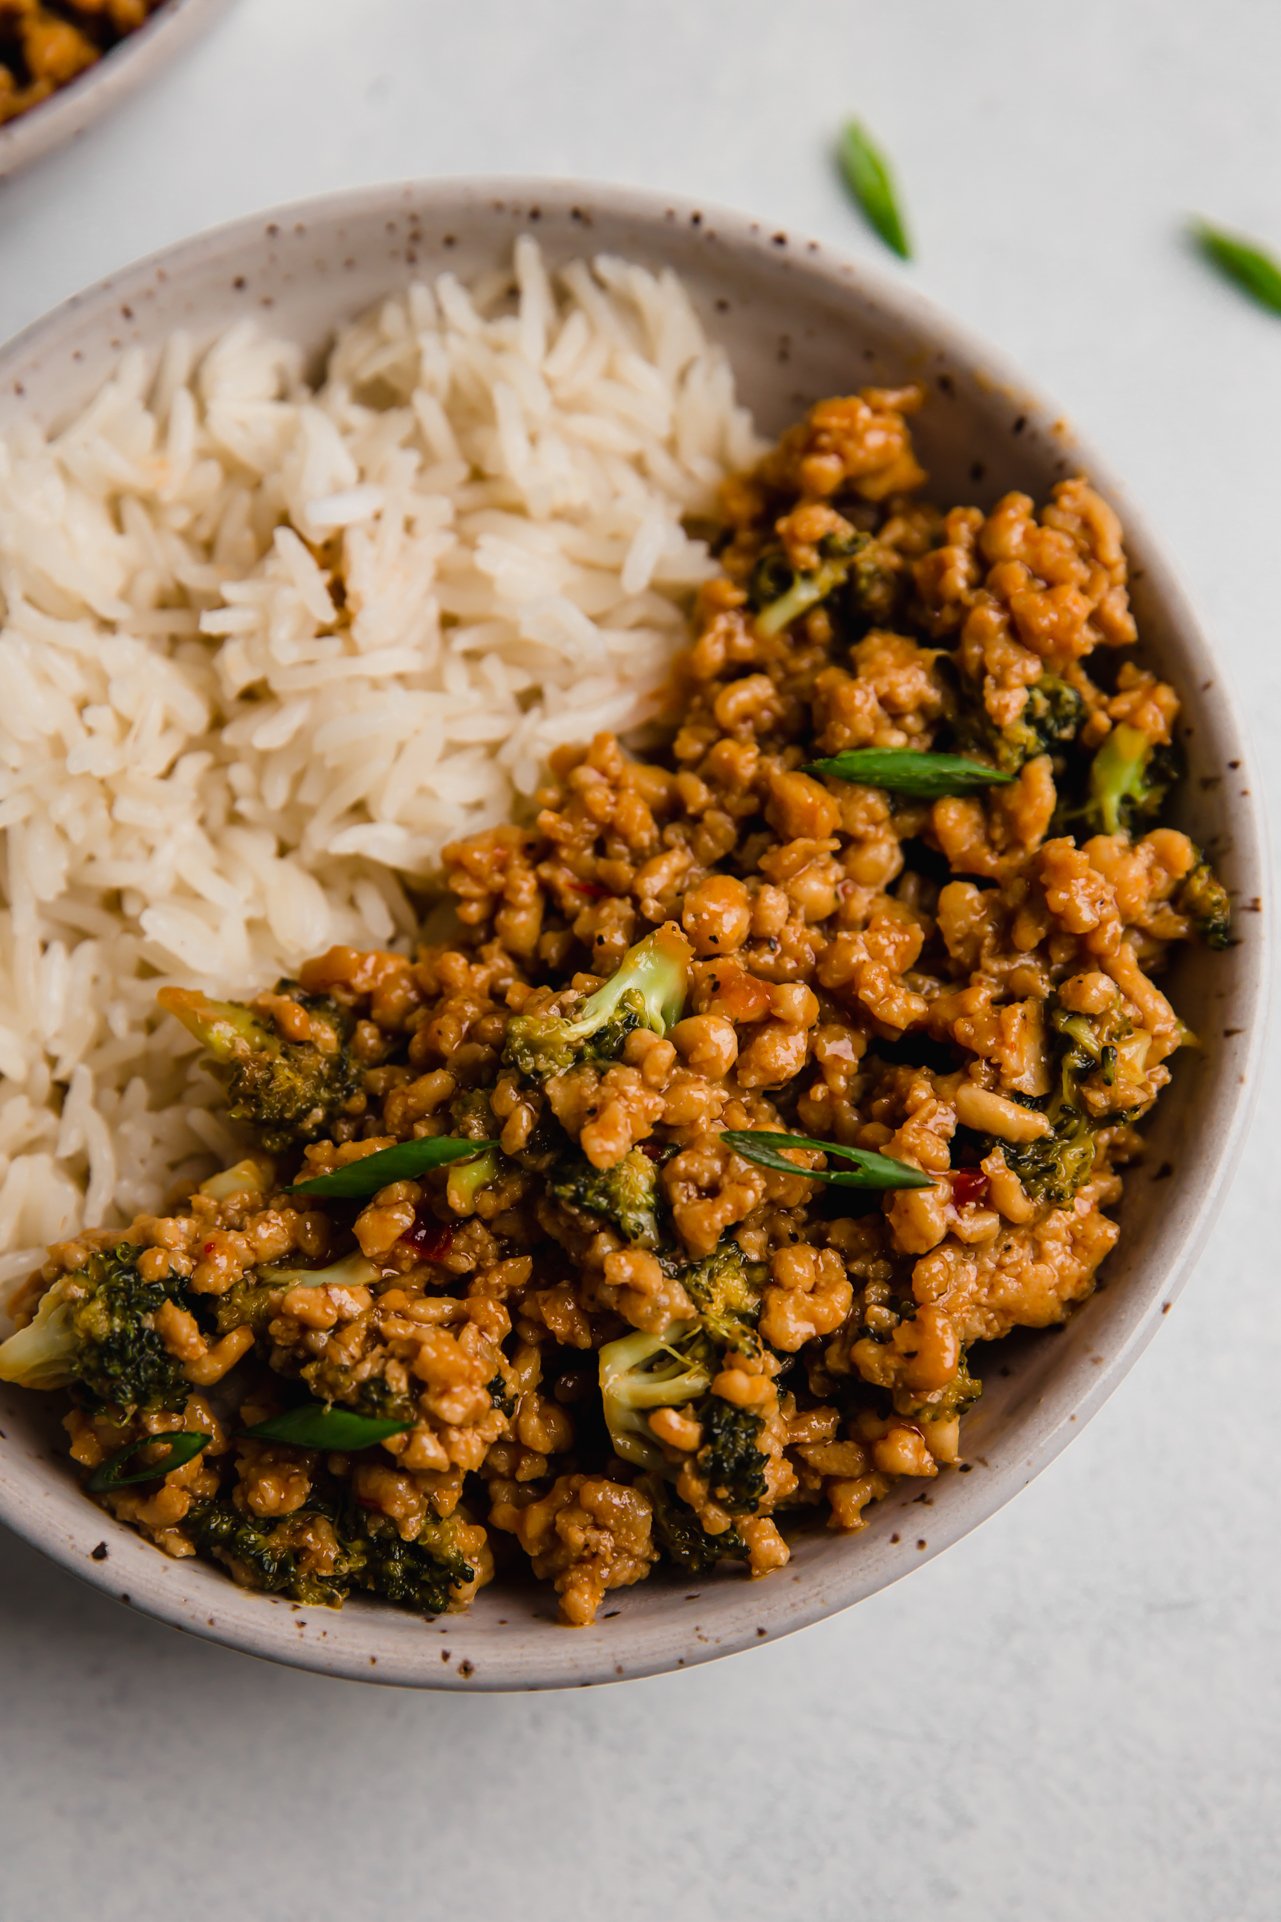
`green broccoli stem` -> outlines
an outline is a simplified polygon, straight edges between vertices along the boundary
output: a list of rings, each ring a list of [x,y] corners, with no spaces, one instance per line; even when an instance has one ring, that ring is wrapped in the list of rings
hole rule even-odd
[[[630,1033],[642,1028],[664,1035],[680,1019],[687,989],[690,958],[689,942],[676,924],[669,921],[628,951],[616,973],[584,999],[574,1015],[549,1011],[514,1016],[508,1025],[503,1058],[529,1079],[548,1079],[585,1061],[616,1059]]]
[[[180,1282],[145,1281],[138,1270],[142,1250],[125,1242],[93,1253],[81,1268],[59,1277],[45,1293],[31,1322],[0,1345],[0,1378],[28,1388],[48,1390],[80,1383],[95,1400],[123,1409],[180,1410],[192,1390],[181,1364],[168,1350],[153,1326],[154,1315],[168,1299],[184,1295]]]
[[[314,1039],[290,1040],[241,1003],[216,1001],[198,992],[167,987],[158,994],[159,1005],[177,1018],[207,1051],[227,1088],[231,1118],[252,1124],[266,1149],[279,1152],[320,1137],[360,1090],[362,1074],[349,1049],[351,1018],[334,1003],[294,994],[299,1006],[308,1015]]]
[[[648,1415],[657,1408],[685,1406],[707,1392],[712,1379],[711,1355],[697,1322],[673,1324],[660,1336],[638,1331],[601,1346],[598,1361],[600,1390],[606,1424],[616,1453],[624,1460],[641,1468],[667,1472],[666,1459],[648,1424]]]

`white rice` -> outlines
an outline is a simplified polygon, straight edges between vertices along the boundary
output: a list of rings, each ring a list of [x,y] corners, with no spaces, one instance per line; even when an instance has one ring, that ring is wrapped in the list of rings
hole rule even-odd
[[[29,427],[0,440],[0,1142],[0,1282],[25,1272],[49,1239],[159,1203],[171,1186],[232,1147],[176,1024],[155,1020],[155,991],[169,982],[229,995],[256,989],[331,944],[407,943],[416,923],[407,890],[429,883],[448,839],[507,816],[534,787],[551,746],[643,721],[683,634],[687,596],[711,568],[680,522],[758,450],[723,353],[708,341],[679,281],[612,258],[575,263],[551,280],[535,244],[521,240],[512,271],[468,290],[450,275],[391,300],[338,335],[318,391],[304,381],[300,349],[241,323],[204,350],[177,334],[156,358],[132,352],[81,414],[49,438]],[[340,543],[346,606],[337,607],[315,547]]]

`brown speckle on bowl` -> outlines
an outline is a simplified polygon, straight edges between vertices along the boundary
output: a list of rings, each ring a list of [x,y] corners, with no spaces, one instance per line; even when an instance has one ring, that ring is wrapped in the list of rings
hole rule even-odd
[[[918,1538],[916,1542],[916,1547],[919,1552],[926,1549],[928,1544],[926,1538]]]
[[[91,1550],[91,1559],[97,1562],[105,1561],[109,1555],[108,1543],[101,1541]]]
[[[475,1674],[475,1668],[473,1662],[469,1659],[465,1658],[460,1663],[458,1667],[458,1673],[465,1679],[469,1679]]]

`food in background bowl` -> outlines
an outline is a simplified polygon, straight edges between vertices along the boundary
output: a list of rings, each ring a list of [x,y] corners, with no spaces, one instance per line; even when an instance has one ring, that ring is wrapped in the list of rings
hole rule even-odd
[[[97,64],[128,36],[142,27],[166,0],[0,0],[0,127],[36,107]]]
[[[571,1623],[666,1562],[690,1576],[784,1566],[793,1524],[857,1530],[898,1478],[928,1481],[960,1461],[974,1350],[1019,1328],[1058,1324],[1088,1293],[1119,1232],[1108,1214],[1186,1029],[1152,978],[1172,943],[1227,941],[1228,899],[1201,851],[1161,817],[1176,774],[1174,690],[1127,656],[1136,636],[1117,519],[1082,478],[980,509],[929,505],[910,432],[917,386],[820,401],[769,453],[726,477],[752,439],[677,283],[616,262],[570,268],[556,291],[527,242],[508,281],[416,291],[340,337],[313,399],[284,348],[234,337],[193,370],[185,347],[122,371],[87,416],[124,451],[105,464],[84,425],[18,456],[66,469],[102,545],[97,617],[127,606],[143,656],[208,733],[221,701],[220,747],[168,744],[157,778],[222,798],[219,843],[165,873],[171,899],[146,901],[149,869],[81,845],[80,888],[132,886],[143,931],[129,957],[133,1016],[159,947],[188,965],[159,1000],[206,1048],[254,1148],[175,1207],[63,1242],[24,1297],[31,1320],[0,1352],[0,1376],[35,1387],[73,1386],[72,1449],[104,1503],[176,1556],[208,1555],[244,1584],[315,1603],[362,1591],[426,1614],[461,1605],[506,1562],[553,1584]],[[246,1003],[223,958],[207,991],[218,912],[255,914],[209,882],[245,830],[291,821],[296,846],[257,854],[258,942],[298,943],[277,885],[343,920],[341,941]],[[157,1167],[214,1138],[201,1088],[172,1078],[177,1029],[145,1022],[155,1096],[131,1080],[114,1099],[149,1122]],[[86,620],[37,554],[13,627],[80,658]],[[649,719],[645,744],[558,745],[538,786],[539,750],[612,701],[614,726]],[[414,897],[442,856],[454,925],[413,952]],[[110,712],[75,773],[117,783]],[[516,804],[519,818],[440,846],[443,833]],[[681,589],[695,590],[692,645],[678,658]],[[322,759],[338,742],[351,761],[335,791]],[[171,896],[188,887],[215,912],[180,914]]]

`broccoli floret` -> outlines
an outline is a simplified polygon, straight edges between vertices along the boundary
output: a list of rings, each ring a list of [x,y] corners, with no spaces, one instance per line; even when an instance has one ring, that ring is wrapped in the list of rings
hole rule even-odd
[[[616,973],[582,1002],[574,1015],[551,1012],[514,1016],[508,1025],[503,1059],[531,1078],[544,1079],[564,1072],[582,1061],[616,1058],[629,1034],[642,1027],[663,1035],[681,1016],[687,985],[690,950],[684,935],[674,923],[666,923],[628,951]]]
[[[456,1545],[457,1520],[426,1522],[412,1542],[403,1541],[395,1524],[386,1517],[360,1512],[354,1522],[347,1521],[343,1540],[351,1584],[396,1606],[429,1616],[448,1612],[455,1599],[454,1590],[473,1581],[476,1572]]]
[[[360,1072],[349,1051],[350,1017],[330,999],[306,997],[281,984],[309,1014],[313,1028],[325,1034],[325,1045],[289,1039],[241,1003],[215,1001],[196,991],[165,989],[157,996],[161,1005],[183,1023],[209,1053],[228,1088],[230,1116],[253,1125],[265,1147],[276,1152],[320,1137],[360,1088]]]
[[[1088,799],[1082,817],[1090,832],[1112,834],[1129,833],[1157,816],[1178,773],[1177,761],[1172,749],[1157,746],[1142,731],[1123,722],[1115,725],[1095,754],[1090,766]]]
[[[660,1336],[638,1331],[604,1345],[599,1352],[599,1380],[605,1420],[615,1452],[625,1461],[643,1468],[666,1473],[667,1461],[648,1424],[648,1413],[662,1407],[684,1407],[706,1393],[712,1380],[712,1353],[697,1323],[674,1323]]]
[[[388,1380],[384,1369],[391,1355],[385,1349],[375,1349],[372,1354],[357,1362],[348,1361],[340,1348],[333,1355],[327,1351],[302,1365],[298,1373],[316,1400],[350,1409],[360,1414],[381,1419],[411,1422],[417,1414],[416,1403],[408,1390],[395,1387]]]
[[[374,1345],[368,1352],[338,1340],[327,1344],[315,1355],[311,1336],[298,1347],[278,1346],[271,1351],[270,1364],[276,1372],[287,1375],[295,1372],[318,1400],[377,1417],[411,1422],[417,1411],[408,1389],[391,1385],[386,1378],[387,1365],[394,1364],[399,1376],[403,1368],[386,1346]],[[357,1251],[324,1268],[266,1267],[232,1287],[218,1302],[216,1310],[219,1333],[247,1323],[261,1338],[279,1312],[286,1292],[296,1287],[323,1286],[367,1287],[378,1279],[381,1271]],[[359,1333],[358,1320],[345,1323],[348,1335]]]
[[[856,605],[864,612],[879,617],[888,612],[893,590],[879,549],[868,534],[853,530],[826,535],[818,544],[819,565],[803,572],[792,565],[783,547],[768,547],[757,560],[748,582],[748,596],[758,633],[766,637],[775,636],[843,587],[847,587]]]
[[[240,1585],[291,1597],[295,1601],[339,1607],[347,1591],[343,1556],[336,1559],[334,1568],[323,1577],[304,1571],[296,1545],[300,1532],[318,1519],[329,1520],[321,1511],[303,1510],[284,1518],[261,1518],[238,1509],[230,1499],[222,1498],[194,1504],[182,1524],[200,1551],[225,1564]]]
[[[1121,1010],[1119,998],[1099,1015],[1076,1014],[1058,1005],[1051,1010],[1050,1024],[1061,1038],[1058,1084],[1044,1111],[1051,1124],[1051,1132],[1025,1144],[1002,1143],[1006,1164],[1016,1174],[1028,1194],[1053,1206],[1065,1206],[1091,1176],[1096,1154],[1098,1127],[1137,1116],[1152,1098],[1142,1079],[1150,1038],[1136,1033]]]
[[[33,1321],[0,1345],[0,1379],[33,1389],[52,1389],[78,1383],[96,1400],[130,1410],[182,1409],[190,1392],[190,1382],[153,1327],[154,1315],[177,1291],[175,1282],[145,1282],[137,1271],[141,1250],[123,1242],[113,1249],[94,1252],[83,1267],[59,1278],[44,1294]]]
[[[606,1218],[614,1224],[629,1243],[652,1250],[660,1245],[657,1168],[641,1148],[633,1148],[613,1168],[597,1170],[580,1154],[567,1155],[557,1165],[548,1184],[554,1199],[573,1209]]]
[[[448,1207],[455,1215],[466,1217],[475,1214],[477,1196],[482,1189],[490,1185],[497,1179],[500,1169],[499,1151],[491,1147],[472,1159],[449,1167],[446,1177],[446,1199]]]
[[[1031,760],[1065,746],[1074,740],[1085,716],[1085,703],[1078,691],[1056,676],[1046,673],[1029,688],[1023,712],[1016,721],[1003,728],[990,728],[989,743],[998,766],[1009,772],[1017,772]]]
[[[1002,1143],[1007,1165],[1017,1176],[1028,1195],[1056,1207],[1065,1206],[1088,1180],[1093,1168],[1096,1151],[1095,1132],[1088,1119],[1079,1111],[1065,1110],[1054,1119],[1052,1132],[1033,1141],[1019,1144]]]
[[[704,1440],[695,1460],[713,1500],[732,1513],[748,1514],[756,1511],[765,1498],[768,1457],[759,1445],[763,1424],[757,1416],[714,1395],[708,1395],[695,1412],[702,1425]]]
[[[982,1395],[983,1382],[969,1372],[966,1358],[963,1353],[956,1375],[944,1388],[917,1396],[904,1389],[894,1390],[893,1401],[895,1411],[913,1421],[922,1422],[946,1420],[959,1416]]]
[[[676,1271],[694,1305],[704,1331],[716,1345],[743,1354],[759,1353],[760,1343],[756,1328],[766,1270],[763,1263],[749,1263],[737,1243],[731,1240],[722,1243],[711,1255]]]
[[[1222,949],[1227,946],[1231,932],[1231,906],[1227,891],[1217,877],[1208,861],[1202,856],[1180,885],[1174,902],[1178,911],[1185,916],[1200,939],[1211,949]]]
[[[599,1354],[599,1377],[606,1424],[616,1453],[626,1462],[666,1476],[673,1471],[649,1426],[648,1414],[661,1407],[683,1408],[702,1425],[703,1437],[695,1462],[713,1498],[733,1513],[753,1513],[765,1497],[767,1457],[758,1445],[763,1425],[758,1417],[708,1392],[717,1364],[716,1353],[697,1322],[672,1324],[661,1337],[638,1332],[604,1345]]]
[[[1044,673],[1027,690],[1024,707],[1018,719],[1003,726],[994,721],[968,683],[963,683],[954,729],[959,747],[988,757],[1004,772],[1017,773],[1032,759],[1061,750],[1074,741],[1085,715],[1085,702],[1077,690],[1054,674]],[[946,671],[947,656],[940,662],[940,671]]]
[[[724,1562],[746,1562],[748,1555],[747,1546],[736,1529],[729,1528],[714,1536],[703,1528],[690,1508],[676,1497],[665,1481],[655,1475],[645,1479],[644,1487],[652,1503],[654,1534],[661,1551],[668,1560],[691,1575],[701,1577],[710,1573]]]
[[[427,1522],[413,1541],[404,1542],[392,1521],[349,1504],[341,1507],[322,1499],[284,1518],[261,1518],[240,1510],[229,1497],[194,1504],[182,1524],[200,1551],[222,1561],[241,1585],[288,1596],[298,1602],[338,1607],[354,1588],[370,1592],[394,1605],[432,1616],[451,1607],[454,1586],[471,1582],[475,1573],[455,1544],[456,1522]],[[330,1565],[323,1574],[307,1569],[301,1543],[331,1530],[337,1546]]]

